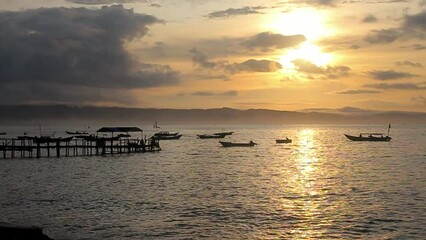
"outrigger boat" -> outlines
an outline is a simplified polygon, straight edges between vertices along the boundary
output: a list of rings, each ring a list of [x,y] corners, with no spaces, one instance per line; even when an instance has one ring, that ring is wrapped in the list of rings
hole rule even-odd
[[[221,143],[223,147],[252,147],[256,145],[258,145],[252,141],[251,141],[247,143],[239,143],[227,142],[219,141],[219,143]]]
[[[225,134],[220,134],[216,133],[214,134],[204,134],[198,135],[197,134],[198,138],[203,139],[210,139],[223,138],[227,135]]]
[[[179,134],[179,132],[173,132],[175,133],[171,132],[165,131],[161,131],[154,134],[155,137],[160,137],[167,136],[165,137],[171,136],[175,136]]]
[[[278,143],[292,143],[292,139],[290,139],[286,137],[286,139],[277,139],[275,140],[277,144]]]
[[[234,133],[232,132],[216,132],[218,133],[213,133],[213,135],[225,135],[223,136],[231,135]]]
[[[65,131],[67,134],[72,135],[86,135],[89,133],[85,131],[75,131],[73,132],[69,131]]]
[[[388,136],[384,136],[384,134],[380,133],[362,133],[358,136],[355,136],[344,134],[349,140],[356,141],[372,141],[387,142],[391,140],[392,138]]]
[[[354,141],[371,141],[384,142],[388,142],[392,139],[389,135],[391,127],[391,124],[389,124],[388,129],[388,133],[386,136],[382,133],[360,133],[359,136],[354,136],[346,134],[344,134],[349,140]]]
[[[175,140],[179,139],[182,135],[183,134],[178,134],[174,135],[155,135],[151,138],[157,141],[160,140]]]

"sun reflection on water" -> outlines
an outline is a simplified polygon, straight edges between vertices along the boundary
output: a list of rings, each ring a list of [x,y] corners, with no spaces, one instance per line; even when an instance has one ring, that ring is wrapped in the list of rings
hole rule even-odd
[[[324,212],[319,200],[322,182],[318,178],[322,171],[321,159],[318,156],[319,145],[316,140],[318,132],[313,129],[304,129],[299,132],[298,137],[299,142],[295,159],[295,172],[292,179],[293,189],[296,200],[292,202],[292,211],[294,211],[301,220],[296,227],[291,230],[291,235],[296,239],[309,239],[319,237],[324,230],[324,228],[314,227],[312,223],[317,222]]]

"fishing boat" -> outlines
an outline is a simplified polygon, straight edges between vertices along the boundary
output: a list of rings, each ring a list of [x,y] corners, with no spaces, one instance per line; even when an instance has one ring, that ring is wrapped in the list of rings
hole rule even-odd
[[[165,137],[172,136],[176,136],[180,133],[178,132],[171,132],[165,131],[161,131],[156,133],[155,132],[154,136],[159,137],[160,137],[167,136]]]
[[[127,133],[125,134],[118,134],[117,137],[122,138],[127,138],[131,137],[131,135]]]
[[[371,141],[386,142],[390,141],[392,138],[381,133],[362,133],[358,135],[360,136],[354,136],[346,134],[344,134],[349,140],[354,141]]]
[[[0,132],[0,135],[6,135],[6,132]]]
[[[290,139],[286,137],[285,139],[277,139],[275,140],[277,144],[278,143],[292,143],[292,139]]]
[[[75,131],[73,132],[69,131],[65,131],[67,134],[72,135],[86,135],[89,133],[85,131]]]
[[[392,139],[389,135],[391,127],[391,124],[389,124],[388,128],[387,135],[386,135],[382,133],[360,133],[359,136],[347,135],[349,134],[344,134],[349,140],[354,141],[365,141],[384,142],[388,142]]]
[[[158,140],[174,140],[181,139],[179,138],[183,135],[181,134],[178,134],[174,135],[155,135],[151,138],[157,141]]]
[[[223,136],[231,135],[234,133],[232,132],[216,132],[218,133],[213,133],[213,135],[225,135]]]
[[[221,143],[223,147],[252,147],[256,145],[258,145],[252,141],[251,141],[247,143],[241,143],[227,142],[219,141],[219,143]]]
[[[214,133],[216,134],[204,134],[198,135],[197,134],[198,138],[203,139],[210,139],[223,138],[227,135],[225,134],[220,134]]]

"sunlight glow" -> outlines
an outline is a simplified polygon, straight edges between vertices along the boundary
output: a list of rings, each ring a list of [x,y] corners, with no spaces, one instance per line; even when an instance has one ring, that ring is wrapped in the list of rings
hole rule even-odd
[[[279,61],[284,67],[292,69],[294,68],[294,64],[291,62],[297,59],[303,59],[308,61],[318,66],[326,67],[330,63],[332,59],[332,55],[329,53],[323,53],[319,47],[315,45],[308,42],[304,42],[306,43],[301,44],[298,48],[292,49],[286,52],[281,56]]]
[[[277,16],[275,16],[270,25],[273,30],[280,33],[284,35],[290,35],[301,34],[305,36],[308,40],[316,40],[320,38],[331,34],[332,33],[331,29],[326,27],[324,23],[324,18],[320,11],[312,9],[300,9],[285,13],[281,13]]]

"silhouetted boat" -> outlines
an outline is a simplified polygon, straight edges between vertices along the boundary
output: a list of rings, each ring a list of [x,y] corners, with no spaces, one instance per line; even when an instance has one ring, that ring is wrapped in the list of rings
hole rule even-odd
[[[213,135],[225,135],[223,136],[231,135],[234,133],[232,132],[216,132],[218,133],[213,133]]]
[[[355,136],[344,134],[349,140],[354,141],[372,141],[387,142],[391,140],[392,138],[388,136],[384,136],[384,134],[380,133],[362,133],[358,136]]]
[[[285,139],[277,139],[275,140],[277,144],[278,143],[292,143],[292,139],[287,138]]]
[[[75,131],[73,132],[69,131],[65,131],[67,134],[72,135],[84,135],[89,133],[85,131]]]
[[[252,147],[256,145],[258,145],[252,141],[251,141],[247,143],[239,143],[227,142],[219,141],[219,143],[221,143],[223,147]]]
[[[156,133],[153,135],[157,137],[170,136],[174,136],[178,135],[179,132],[171,132],[165,131],[161,131]]]
[[[223,138],[227,135],[225,134],[220,134],[214,133],[216,134],[204,134],[198,135],[197,134],[198,138],[203,139],[210,139]]]
[[[178,134],[174,135],[156,135],[158,136],[154,135],[152,138],[155,140],[174,140],[178,139],[183,135],[181,134]]]
[[[8,133],[4,132],[0,132],[0,135],[6,135]]]
[[[124,138],[132,137],[131,136],[131,135],[127,133],[125,134],[118,134],[117,137]]]

